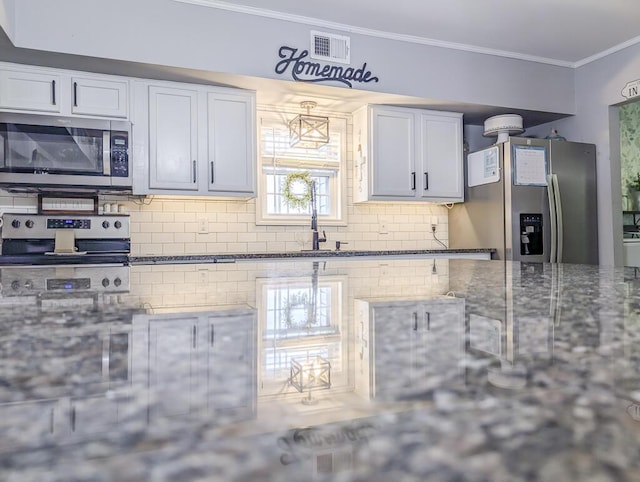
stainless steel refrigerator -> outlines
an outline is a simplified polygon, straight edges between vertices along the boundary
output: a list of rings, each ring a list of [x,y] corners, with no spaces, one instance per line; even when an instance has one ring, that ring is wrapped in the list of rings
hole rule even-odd
[[[451,249],[472,248],[496,248],[496,259],[535,262],[554,262],[598,264],[598,244],[595,145],[556,140],[510,137],[507,141],[467,155],[465,174],[465,203],[455,204],[449,213],[449,245]]]

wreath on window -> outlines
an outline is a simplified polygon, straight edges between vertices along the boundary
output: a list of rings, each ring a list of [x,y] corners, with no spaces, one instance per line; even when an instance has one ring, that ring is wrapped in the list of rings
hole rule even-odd
[[[288,297],[283,307],[283,314],[287,328],[309,328],[315,321],[309,316],[310,304],[309,298],[307,293],[300,293],[298,294],[293,294]],[[307,313],[307,319],[297,323],[292,313],[298,308],[303,308]]]
[[[284,182],[284,188],[283,195],[290,207],[297,209],[306,208],[311,200],[312,192],[312,183],[309,172],[295,172],[288,174]]]

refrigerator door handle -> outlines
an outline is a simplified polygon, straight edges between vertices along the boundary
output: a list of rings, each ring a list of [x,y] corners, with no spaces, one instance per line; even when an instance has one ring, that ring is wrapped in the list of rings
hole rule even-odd
[[[553,175],[547,175],[548,200],[549,202],[551,237],[551,250],[549,262],[553,263],[557,262],[556,255],[557,257],[557,237],[556,214],[554,190]]]
[[[557,262],[562,264],[563,258],[563,224],[562,205],[560,196],[560,192],[557,175],[553,173],[553,186],[555,202],[556,213],[557,247]]]

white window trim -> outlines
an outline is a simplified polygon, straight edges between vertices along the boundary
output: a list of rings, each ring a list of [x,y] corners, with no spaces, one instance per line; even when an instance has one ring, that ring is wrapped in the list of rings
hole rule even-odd
[[[310,216],[278,215],[267,214],[265,198],[266,186],[266,178],[263,167],[263,159],[261,153],[261,136],[260,127],[262,119],[276,120],[286,124],[301,112],[276,110],[276,108],[260,106],[258,110],[258,139],[257,144],[258,148],[256,214],[256,225],[289,226],[307,226],[310,222]],[[314,112],[314,114],[327,115],[330,119],[330,130],[339,130],[343,139],[341,147],[339,168],[336,175],[333,179],[339,198],[332,200],[335,207],[332,211],[332,215],[318,215],[318,226],[347,226],[347,154],[348,138],[347,121],[348,117],[344,114],[321,112]]]
[[[288,277],[275,280],[260,278],[256,279],[256,297],[258,320],[258,344],[257,371],[259,379],[259,396],[263,399],[276,399],[299,398],[301,393],[287,385],[287,389],[283,392],[282,387],[284,380],[278,380],[264,377],[264,353],[266,348],[294,348],[304,349],[322,346],[331,347],[340,359],[337,365],[333,359],[334,367],[339,366],[340,370],[333,369],[331,375],[333,392],[338,391],[352,383],[349,379],[350,367],[353,362],[350,354],[349,331],[345,323],[345,317],[347,289],[345,276],[322,276],[318,280],[319,286],[331,289],[331,327],[336,328],[336,333],[309,337],[282,338],[268,341],[263,335],[267,327],[268,288],[288,287],[292,284],[311,284],[311,277]]]

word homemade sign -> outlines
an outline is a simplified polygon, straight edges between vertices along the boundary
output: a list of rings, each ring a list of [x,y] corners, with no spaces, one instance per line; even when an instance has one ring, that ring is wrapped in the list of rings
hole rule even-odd
[[[340,82],[351,88],[354,82],[364,83],[375,82],[379,81],[378,77],[372,75],[371,71],[366,69],[367,65],[366,62],[359,68],[347,67],[324,64],[303,60],[309,56],[309,50],[301,50],[286,46],[282,46],[279,50],[279,56],[281,60],[276,64],[275,71],[278,75],[283,75],[290,71],[291,76],[295,81],[310,82]]]

